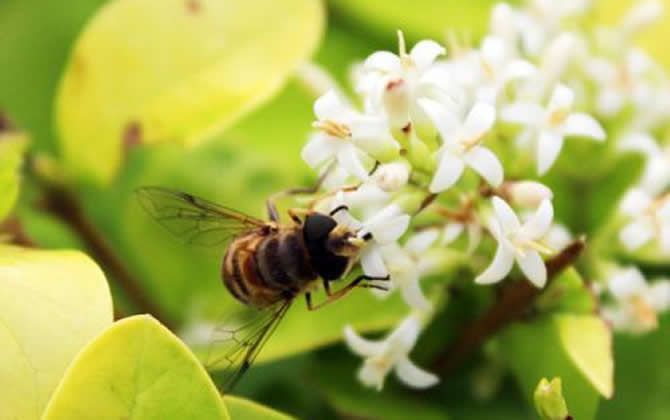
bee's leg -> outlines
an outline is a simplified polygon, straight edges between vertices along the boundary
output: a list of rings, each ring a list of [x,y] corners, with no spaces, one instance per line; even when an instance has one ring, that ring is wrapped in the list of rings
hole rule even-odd
[[[330,297],[332,294],[332,292],[330,286],[330,281],[325,279],[323,279],[323,284],[326,295]]]
[[[330,173],[336,164],[333,162],[327,167],[319,177],[314,185],[310,187],[301,187],[288,189],[272,194],[266,203],[270,220],[275,222],[279,222],[279,214],[276,205],[276,201],[281,198],[292,195],[311,194],[318,192],[326,178]],[[295,219],[292,214],[291,217],[294,221]]]
[[[290,208],[287,212],[292,220],[298,225],[302,225],[303,221],[300,216],[305,216],[311,213],[311,211],[307,209],[299,208]]]
[[[364,275],[360,275],[343,288],[334,293],[330,294],[326,300],[322,302],[317,305],[312,305],[311,300],[311,295],[308,299],[306,294],[308,309],[311,310],[316,310],[321,308],[339,299],[347,294],[352,290],[358,286],[360,286],[360,283],[364,281],[375,280],[383,280],[385,281],[390,280],[390,276],[380,277],[376,277]],[[375,285],[371,285],[365,284],[364,287],[377,286]],[[374,288],[382,288],[381,286]]]
[[[306,292],[305,295],[306,302],[308,310],[312,311],[314,309],[311,298],[311,294],[310,292]]]

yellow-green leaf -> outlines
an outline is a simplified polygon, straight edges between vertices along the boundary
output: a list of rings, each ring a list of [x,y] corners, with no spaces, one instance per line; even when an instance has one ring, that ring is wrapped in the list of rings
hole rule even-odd
[[[122,419],[145,420],[220,420],[230,419],[216,388],[196,358],[183,343],[168,330],[150,316],[140,315],[118,321],[85,347],[70,367],[46,409],[43,420],[117,420]]]
[[[14,419],[29,420],[39,419],[45,406],[68,366],[83,346],[96,335],[112,323],[112,304],[108,287],[103,274],[96,264],[80,252],[70,251],[40,251],[0,245],[0,353],[0,420]]]
[[[19,173],[19,169],[23,159],[23,153],[27,144],[27,136],[25,133],[9,131],[10,132],[0,132],[0,221],[2,221],[7,214],[12,208],[18,196],[20,179]]]
[[[611,331],[601,318],[593,316],[562,314],[556,316],[555,320],[563,347],[566,353],[582,373],[599,392],[606,398],[611,398],[613,394],[613,364]]]
[[[245,113],[277,92],[287,77],[316,48],[324,23],[324,12],[320,0],[248,0],[113,0],[100,10],[77,41],[64,74],[57,98],[56,118],[65,156],[72,169],[101,181],[110,180],[119,164],[124,141],[172,141],[191,144],[219,132]]]
[[[259,419],[268,420],[293,420],[294,418],[261,405],[246,399],[228,395],[225,395],[224,401],[232,420],[255,420]]]

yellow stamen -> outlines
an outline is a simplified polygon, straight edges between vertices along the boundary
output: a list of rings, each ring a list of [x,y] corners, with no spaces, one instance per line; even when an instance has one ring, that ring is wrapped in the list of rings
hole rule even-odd
[[[632,307],[635,315],[637,319],[645,329],[649,330],[654,329],[658,326],[658,317],[656,311],[646,302],[639,296],[633,296],[628,300]]]
[[[563,123],[570,113],[570,110],[563,108],[564,109],[559,109],[551,113],[549,120],[550,124],[554,127],[556,127]]]
[[[320,129],[329,135],[335,137],[344,139],[351,137],[351,130],[346,125],[330,120],[323,120],[312,123],[313,127]]]

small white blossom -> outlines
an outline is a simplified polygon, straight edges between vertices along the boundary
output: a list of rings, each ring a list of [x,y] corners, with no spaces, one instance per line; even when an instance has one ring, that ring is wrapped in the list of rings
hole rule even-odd
[[[554,90],[546,109],[539,104],[526,102],[519,102],[505,106],[502,111],[501,120],[521,124],[526,127],[519,137],[525,139],[537,137],[536,148],[538,173],[542,175],[549,170],[557,158],[562,148],[564,136],[582,136],[601,141],[605,140],[605,132],[599,123],[592,117],[583,113],[573,112],[574,94],[572,90],[566,86],[559,84]]]
[[[665,279],[655,281],[652,285],[648,284],[640,271],[635,267],[630,267],[613,269],[606,287],[614,299],[613,303],[605,305],[601,311],[604,318],[612,324],[616,329],[635,333],[642,333],[656,328],[658,324],[658,314],[670,309],[670,281]]]
[[[408,357],[416,342],[420,331],[420,322],[416,317],[410,316],[403,321],[395,330],[384,339],[379,341],[368,340],[360,336],[349,326],[345,327],[344,333],[346,342],[352,351],[358,355],[365,358],[363,365],[359,372],[358,377],[364,385],[374,387],[378,390],[382,389],[386,377],[390,371],[394,370],[399,380],[408,386],[420,389],[431,387],[439,382],[439,378],[435,375],[422,369],[414,364]]]
[[[639,188],[653,195],[658,194],[665,190],[670,184],[670,146],[661,147],[650,134],[642,132],[632,132],[624,136],[619,140],[618,145],[621,150],[638,152],[644,155],[646,159],[645,169],[639,182]]]
[[[318,167],[334,159],[350,174],[361,180],[366,180],[369,176],[364,164],[365,158],[371,160],[368,155],[381,159],[387,159],[397,153],[399,147],[391,136],[384,118],[361,114],[354,110],[332,90],[318,98],[314,105],[314,111],[318,120],[313,125],[321,130],[313,135],[302,151],[302,159],[313,167]]]
[[[372,176],[372,180],[383,190],[389,192],[397,191],[404,187],[408,183],[411,169],[409,164],[405,161],[400,160],[380,165]]]
[[[429,229],[416,234],[402,247],[394,243],[382,247],[382,253],[386,266],[389,271],[393,288],[400,289],[402,295],[407,304],[416,309],[425,311],[431,309],[431,304],[424,295],[420,287],[420,280],[422,276],[428,273],[431,267],[429,261],[423,258],[425,251],[429,249],[438,238],[439,232],[433,229]],[[388,293],[372,289],[374,293],[384,296]]]
[[[374,277],[384,277],[390,274],[384,263],[382,252],[382,247],[395,242],[402,236],[409,226],[410,218],[397,204],[392,203],[387,205],[362,222],[358,221],[347,211],[339,211],[333,217],[338,223],[346,226],[355,231],[358,237],[367,241],[360,254],[360,262],[365,274]],[[341,191],[330,206],[334,209],[342,205],[348,205]],[[371,239],[365,239],[371,234]]]
[[[518,217],[505,201],[497,197],[493,197],[492,201],[495,215],[489,222],[489,230],[498,243],[497,251],[492,262],[488,268],[474,280],[479,284],[488,284],[495,283],[503,279],[511,270],[515,260],[527,278],[539,289],[545,285],[547,277],[546,267],[538,251],[549,252],[539,241],[547,232],[551,225],[553,217],[553,208],[549,200],[544,200],[540,205],[534,215],[522,225]]]
[[[439,102],[423,98],[420,103],[439,131],[443,143],[437,153],[438,165],[429,188],[431,192],[438,193],[451,187],[459,180],[466,166],[470,167],[478,173],[490,184],[495,187],[499,186],[503,180],[503,168],[495,154],[480,144],[484,137],[492,127],[495,121],[495,109],[492,105],[484,103],[476,103],[464,117],[457,116]]]
[[[631,189],[624,197],[621,203],[620,208],[622,213],[632,218],[632,221],[621,230],[619,237],[623,245],[630,251],[634,251],[648,243],[653,239],[657,240],[662,251],[667,254],[670,254],[670,200],[666,195],[659,199],[655,200],[647,193],[639,189]]]
[[[426,119],[417,105],[417,99],[426,96],[431,97],[435,92],[440,90],[439,86],[435,85],[427,75],[438,56],[445,54],[445,48],[433,41],[425,40],[416,44],[408,54],[405,49],[405,42],[402,34],[399,30],[399,54],[383,51],[375,52],[366,59],[359,80],[357,90],[365,95],[367,110],[385,110],[392,129],[404,128],[410,121],[421,123]]]
[[[573,240],[573,236],[567,228],[562,224],[554,223],[544,237],[542,237],[541,242],[551,249],[558,252],[562,250],[570,244]]]

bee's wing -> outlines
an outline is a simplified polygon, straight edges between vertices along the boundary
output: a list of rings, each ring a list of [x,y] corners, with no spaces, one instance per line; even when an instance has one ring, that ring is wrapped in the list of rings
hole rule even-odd
[[[220,246],[235,236],[245,232],[265,226],[265,222],[234,210],[194,196],[183,192],[176,191],[161,187],[141,187],[136,190],[138,200],[143,208],[157,221],[172,233],[181,238],[188,244],[207,246]]]
[[[216,372],[215,376],[217,385],[224,394],[230,390],[250,367],[266,342],[285,315],[291,304],[292,300],[286,300],[264,309],[248,309],[252,313],[247,312],[245,317],[236,314],[213,330],[208,352],[205,358],[205,366],[208,370]]]

